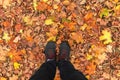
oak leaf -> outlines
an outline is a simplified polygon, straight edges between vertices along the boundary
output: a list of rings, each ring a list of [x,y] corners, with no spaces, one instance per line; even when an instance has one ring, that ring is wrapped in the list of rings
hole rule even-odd
[[[99,37],[100,41],[104,40],[104,44],[108,44],[112,42],[111,36],[112,37],[110,32],[107,30],[102,30],[102,33],[103,35]]]

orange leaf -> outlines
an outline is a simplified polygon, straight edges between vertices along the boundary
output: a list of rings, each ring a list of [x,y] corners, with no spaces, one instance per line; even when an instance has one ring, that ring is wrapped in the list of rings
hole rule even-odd
[[[33,40],[33,37],[31,36],[27,37],[26,36],[26,40],[30,42],[34,41]]]
[[[44,2],[39,2],[37,8],[38,10],[43,11],[47,9],[48,5]]]
[[[90,75],[94,74],[96,69],[96,64],[95,66],[94,62],[92,62],[85,68],[87,68],[85,72],[86,74]]]
[[[22,25],[20,24],[16,24],[15,27],[16,32],[20,32],[21,28],[22,30]]]
[[[10,22],[9,21],[5,21],[1,23],[5,28],[9,28],[10,26]]]
[[[83,38],[81,34],[73,32],[73,34],[72,32],[70,36],[71,38],[72,39],[78,43],[82,42],[81,43],[83,42]]]
[[[86,21],[93,18],[93,13],[92,12],[88,12],[84,17],[84,18]]]

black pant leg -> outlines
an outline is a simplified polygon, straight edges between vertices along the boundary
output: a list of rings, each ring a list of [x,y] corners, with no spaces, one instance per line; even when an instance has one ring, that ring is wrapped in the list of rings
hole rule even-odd
[[[36,71],[34,75],[32,76],[31,77],[29,80],[54,80],[55,75],[56,71],[56,61],[50,61],[43,63],[40,68]]]
[[[58,67],[60,71],[60,75],[62,80],[87,80],[86,77],[81,73],[83,72],[81,72],[77,70],[76,71],[73,65],[72,65],[70,61],[59,61],[58,63]]]

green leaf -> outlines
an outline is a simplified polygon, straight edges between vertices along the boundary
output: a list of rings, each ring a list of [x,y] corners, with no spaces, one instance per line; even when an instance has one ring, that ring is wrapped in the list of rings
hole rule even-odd
[[[110,10],[106,9],[108,8],[103,8],[100,12],[100,18],[107,17],[109,14]]]

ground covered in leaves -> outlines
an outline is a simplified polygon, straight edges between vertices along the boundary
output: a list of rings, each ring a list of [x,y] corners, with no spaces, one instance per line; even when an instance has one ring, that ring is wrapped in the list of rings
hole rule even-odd
[[[43,50],[46,44],[49,40],[56,41],[58,47],[61,42],[63,40],[67,40],[72,48],[71,55],[71,62],[74,64],[75,68],[79,70],[84,73],[89,80],[120,80],[120,0],[0,0],[0,80],[28,80],[35,70],[37,70],[42,63],[44,62],[45,58],[44,53],[43,55]],[[59,75],[58,69],[56,75],[55,80],[60,80]],[[58,53],[59,51],[57,47]]]

